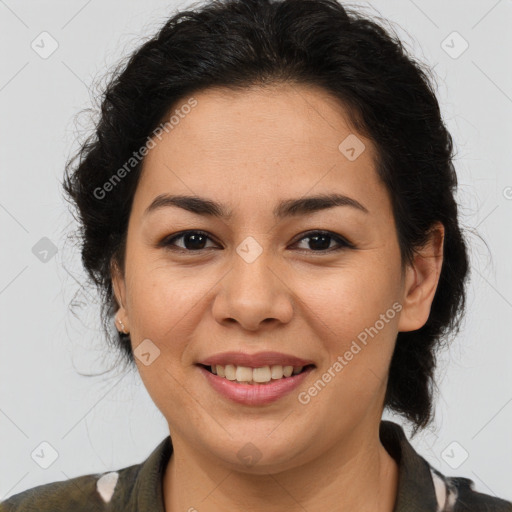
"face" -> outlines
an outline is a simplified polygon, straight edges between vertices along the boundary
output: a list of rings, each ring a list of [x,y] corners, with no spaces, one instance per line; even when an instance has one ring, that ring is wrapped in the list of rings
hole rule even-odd
[[[118,315],[129,330],[136,359],[140,375],[152,399],[165,416],[175,447],[203,454],[223,464],[250,472],[270,472],[291,468],[337,450],[352,450],[378,431],[386,386],[388,369],[398,331],[419,328],[426,320],[437,280],[436,269],[407,267],[403,274],[390,198],[375,169],[376,153],[371,141],[352,130],[343,107],[325,92],[308,86],[278,86],[235,92],[213,88],[194,95],[196,103],[146,154],[128,225],[124,272],[114,272],[114,287],[121,310]],[[165,196],[196,196],[196,201],[161,199]],[[247,455],[258,463],[247,466]]]

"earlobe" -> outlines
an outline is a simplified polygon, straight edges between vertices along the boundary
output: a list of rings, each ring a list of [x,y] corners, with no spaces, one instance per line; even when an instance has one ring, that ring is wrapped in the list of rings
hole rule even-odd
[[[116,314],[115,319],[116,327],[126,334],[129,334],[129,319],[124,305],[126,304],[125,297],[125,283],[123,274],[117,263],[113,261],[110,266],[113,291],[116,300],[119,306],[119,310]]]
[[[403,307],[398,326],[398,332],[414,331],[421,328],[427,321],[430,313],[431,307],[439,281],[443,260],[444,234],[444,227],[439,221],[432,228],[427,242],[424,247],[417,250],[414,256],[413,263],[407,266],[403,295]]]

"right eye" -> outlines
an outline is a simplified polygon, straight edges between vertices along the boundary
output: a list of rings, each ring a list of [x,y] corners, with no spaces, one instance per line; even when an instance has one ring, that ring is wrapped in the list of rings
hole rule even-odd
[[[196,252],[212,247],[205,247],[205,245],[210,238],[208,234],[202,231],[190,230],[175,234],[165,238],[159,245],[174,250],[179,250],[189,252]],[[182,240],[182,246],[178,246],[174,243],[178,240]]]

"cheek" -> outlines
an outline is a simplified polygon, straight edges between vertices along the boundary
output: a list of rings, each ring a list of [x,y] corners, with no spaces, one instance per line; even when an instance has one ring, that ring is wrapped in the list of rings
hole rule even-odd
[[[323,269],[315,275],[310,275],[307,280],[302,279],[296,281],[296,291],[305,307],[304,312],[311,311],[311,318],[316,318],[331,339],[335,337],[338,346],[342,340],[347,340],[356,336],[366,328],[373,326],[381,314],[385,314],[399,296],[397,282],[390,271],[385,272],[376,265],[370,264],[349,268],[332,269],[329,273]]]
[[[156,405],[166,417],[172,417],[174,409],[191,416],[197,414],[191,405],[189,395],[186,390],[186,373],[188,369],[184,363],[189,345],[197,320],[198,311],[201,307],[201,299],[204,295],[204,290],[196,282],[192,287],[187,275],[182,272],[179,277],[165,263],[144,264],[133,268],[130,283],[130,323],[132,335],[132,348],[136,351],[139,343],[148,339],[158,348],[158,356],[148,366],[137,360],[138,370],[145,387]]]
[[[204,315],[204,310],[212,290],[219,277],[213,272],[202,273],[199,278],[197,269],[182,267],[172,268],[168,261],[161,259],[153,262],[147,260],[144,265],[133,265],[129,283],[130,326],[133,334],[132,342],[135,346],[145,339],[150,339],[158,346],[167,366],[182,374],[182,367],[190,363],[188,351],[193,344],[193,337]]]
[[[316,403],[334,407],[343,404],[351,408],[361,407],[362,412],[380,392],[386,377],[395,342],[400,308],[396,271],[384,271],[384,267],[368,258],[368,262],[360,266],[336,270],[324,275],[318,274],[314,280],[300,283],[299,293],[304,303],[302,314],[307,316],[308,326],[321,343],[327,357],[322,362],[322,382],[328,382],[329,391],[322,394],[322,398]],[[319,383],[318,387],[322,388],[323,384]]]
[[[138,330],[150,330],[155,334],[170,329],[189,313],[204,294],[201,289],[200,283],[193,282],[193,276],[187,277],[187,272],[172,270],[167,262],[146,262],[142,264],[133,266],[129,281],[130,313]]]

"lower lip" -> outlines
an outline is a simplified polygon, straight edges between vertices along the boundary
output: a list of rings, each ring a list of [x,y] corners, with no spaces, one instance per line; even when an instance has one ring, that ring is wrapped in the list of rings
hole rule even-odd
[[[225,378],[212,373],[200,365],[199,368],[213,389],[223,396],[237,403],[255,406],[268,404],[276,401],[293,391],[302,383],[313,368],[309,367],[304,371],[299,374],[274,380],[264,384],[240,384],[235,381],[231,381]]]

